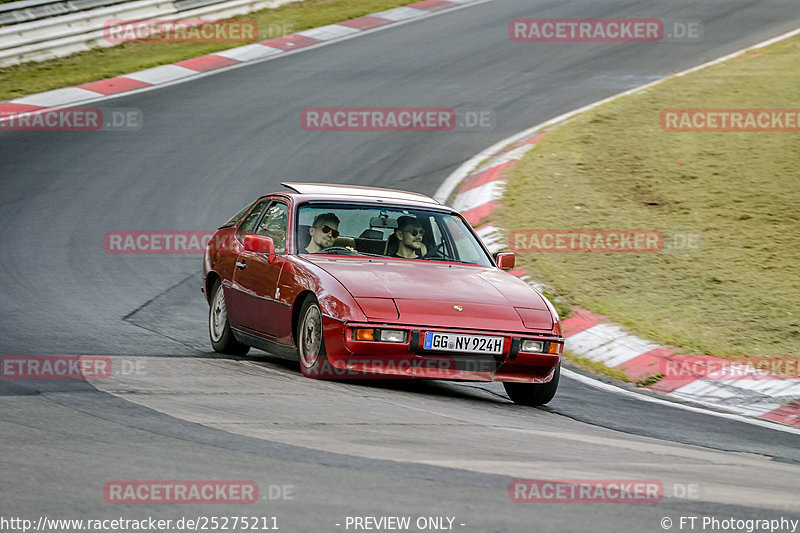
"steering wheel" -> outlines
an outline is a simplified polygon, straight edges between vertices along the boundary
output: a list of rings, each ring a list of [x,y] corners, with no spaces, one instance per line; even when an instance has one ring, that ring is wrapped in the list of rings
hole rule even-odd
[[[432,249],[427,251],[429,252],[422,258],[427,259],[450,259],[445,253],[445,241],[442,241]]]
[[[322,249],[319,253],[332,253],[343,252],[349,254],[357,253],[356,251],[350,248],[342,246],[333,246],[326,248]]]

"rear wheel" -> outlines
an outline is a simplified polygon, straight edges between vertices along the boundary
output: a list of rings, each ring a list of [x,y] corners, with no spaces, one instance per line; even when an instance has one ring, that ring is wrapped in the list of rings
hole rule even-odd
[[[212,295],[209,313],[209,330],[210,338],[213,349],[217,352],[232,355],[244,355],[249,351],[250,347],[237,341],[234,336],[227,318],[227,313],[223,289],[221,283],[217,280],[212,290]]]
[[[558,385],[560,374],[560,362],[555,371],[552,380],[545,383],[520,383],[504,382],[503,384],[509,397],[514,403],[519,405],[536,406],[547,404],[555,396]]]
[[[303,303],[299,316],[296,335],[299,360],[302,374],[307,377],[314,378],[324,378],[326,373],[331,372],[331,366],[327,358],[322,325],[322,316],[319,304],[313,295],[309,295]]]

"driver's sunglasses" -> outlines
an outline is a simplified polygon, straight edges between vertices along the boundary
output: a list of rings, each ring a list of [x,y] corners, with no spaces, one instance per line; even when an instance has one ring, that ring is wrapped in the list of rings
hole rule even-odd
[[[341,233],[337,230],[327,225],[325,225],[320,228],[323,232],[324,233],[332,233],[332,237],[334,238],[338,238],[340,234]]]
[[[411,237],[415,237],[418,235],[424,236],[426,230],[422,229],[408,229],[403,231],[407,232],[405,233],[409,233],[413,236]]]

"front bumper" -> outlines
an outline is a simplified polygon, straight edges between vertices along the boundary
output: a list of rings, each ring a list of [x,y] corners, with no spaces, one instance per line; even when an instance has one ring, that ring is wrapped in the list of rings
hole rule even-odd
[[[550,381],[556,368],[560,362],[563,349],[563,338],[554,334],[511,331],[503,332],[468,329],[440,328],[412,325],[364,323],[343,323],[332,320],[324,325],[327,355],[331,368],[331,378],[358,379],[402,378],[541,383]],[[493,355],[424,350],[423,345],[424,332],[443,332],[504,337],[502,354]],[[353,330],[357,328],[372,328],[399,329],[407,331],[405,342],[355,341]],[[518,351],[522,339],[542,340],[545,344],[545,349],[555,353],[528,353]]]

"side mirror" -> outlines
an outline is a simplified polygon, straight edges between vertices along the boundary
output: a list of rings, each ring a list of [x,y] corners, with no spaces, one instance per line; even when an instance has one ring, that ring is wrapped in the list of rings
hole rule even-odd
[[[269,254],[269,263],[274,261],[276,257],[274,242],[272,238],[266,236],[251,234],[247,234],[244,239],[244,246],[245,250],[252,252]]]
[[[515,267],[515,253],[497,253],[495,259],[498,267],[502,270],[509,270]]]

